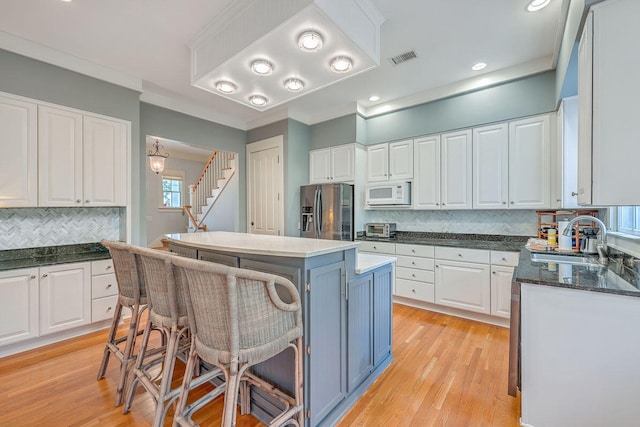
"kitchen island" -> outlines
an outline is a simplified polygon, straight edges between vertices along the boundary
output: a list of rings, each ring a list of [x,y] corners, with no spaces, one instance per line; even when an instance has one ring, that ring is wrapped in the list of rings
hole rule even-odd
[[[614,425],[619,426],[636,426],[640,417],[640,407],[628,399],[640,393],[640,366],[636,357],[640,352],[640,342],[636,329],[640,321],[640,282],[637,269],[638,261],[621,253],[611,255],[607,265],[598,264],[595,257],[587,257],[588,264],[565,258],[554,262],[539,262],[532,260],[531,251],[523,249],[513,278],[509,386],[509,392],[514,396],[520,378],[521,402],[521,425],[554,427],[571,425],[590,426]]]
[[[304,379],[305,421],[307,426],[332,425],[342,417],[391,362],[391,303],[393,283],[393,257],[362,257],[359,266],[357,250],[359,242],[312,239],[224,232],[168,234],[169,250],[180,255],[237,267],[278,274],[292,281],[300,293],[304,326]],[[292,354],[285,352],[257,366],[255,372],[291,392],[293,385],[293,371]],[[275,414],[268,396],[252,389],[252,413],[265,422]]]

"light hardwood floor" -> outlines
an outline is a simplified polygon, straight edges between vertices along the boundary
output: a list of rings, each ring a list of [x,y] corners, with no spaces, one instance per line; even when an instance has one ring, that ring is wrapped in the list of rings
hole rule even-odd
[[[393,313],[394,331],[393,347],[394,362],[341,421],[337,426],[518,426],[519,400],[507,395],[508,329],[412,308],[395,304]],[[95,381],[107,332],[105,330],[13,356],[0,359],[0,426],[146,426],[151,424],[153,412],[152,400],[140,388],[129,415],[121,415],[121,407],[113,407],[118,367],[111,361],[104,380]],[[202,425],[219,425],[223,401],[219,399],[193,417]],[[238,427],[246,427],[262,425],[249,415],[238,417]],[[182,374],[183,364],[177,362],[177,375]],[[166,425],[170,425],[171,409]]]

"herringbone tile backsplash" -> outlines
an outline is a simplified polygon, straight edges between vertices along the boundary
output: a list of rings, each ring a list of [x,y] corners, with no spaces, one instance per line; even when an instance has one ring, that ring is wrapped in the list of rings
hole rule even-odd
[[[0,250],[62,245],[97,242],[103,239],[116,240],[120,239],[120,226],[121,208],[21,208],[17,209],[0,209]]]

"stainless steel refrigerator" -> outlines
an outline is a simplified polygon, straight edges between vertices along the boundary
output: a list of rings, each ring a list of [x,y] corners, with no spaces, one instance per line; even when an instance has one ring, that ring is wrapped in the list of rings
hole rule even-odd
[[[301,237],[337,240],[354,240],[354,233],[353,229],[354,219],[353,201],[354,189],[353,185],[347,184],[320,184],[314,185],[301,186],[300,192],[301,208]]]

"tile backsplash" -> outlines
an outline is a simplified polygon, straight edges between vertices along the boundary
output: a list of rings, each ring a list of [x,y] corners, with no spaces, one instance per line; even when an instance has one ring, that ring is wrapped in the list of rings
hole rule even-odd
[[[403,231],[416,231],[429,232],[487,234],[529,236],[537,236],[537,215],[535,210],[457,210],[438,211],[416,210],[363,210],[363,223],[374,222],[389,222],[397,224],[397,229]]]
[[[116,207],[104,208],[12,208],[0,209],[0,250],[40,247],[97,242],[102,239],[115,240],[121,239],[121,219],[124,209]]]

